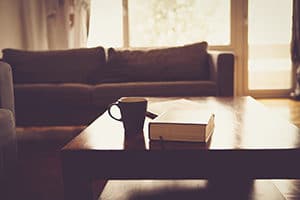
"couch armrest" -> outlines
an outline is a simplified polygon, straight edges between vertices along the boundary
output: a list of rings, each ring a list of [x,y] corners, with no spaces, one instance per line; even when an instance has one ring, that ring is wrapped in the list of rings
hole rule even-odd
[[[0,198],[7,199],[11,197],[13,191],[15,191],[15,187],[17,183],[18,171],[17,166],[18,168],[17,159],[18,159],[17,154],[17,143],[15,126],[15,122],[13,114],[10,110],[6,109],[0,109],[0,186],[1,184],[0,193]]]
[[[13,140],[15,140],[16,136],[15,127],[15,122],[13,114],[10,110],[0,108],[0,147],[6,144],[10,141]]]
[[[12,75],[12,71],[10,65],[4,62],[0,62],[0,108],[2,108],[9,109],[14,115],[15,116],[14,97],[13,79]]]
[[[232,52],[216,51],[209,51],[209,58],[210,76],[210,80],[215,81],[217,84],[217,96],[233,96],[234,94],[234,55]]]

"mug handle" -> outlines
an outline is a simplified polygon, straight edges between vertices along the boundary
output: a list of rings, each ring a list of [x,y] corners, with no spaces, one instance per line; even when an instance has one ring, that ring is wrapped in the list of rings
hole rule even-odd
[[[122,121],[122,118],[117,118],[113,116],[111,112],[111,108],[112,106],[116,106],[120,109],[119,105],[117,104],[119,103],[113,103],[109,105],[108,108],[108,113],[110,116],[111,117],[116,120],[118,121]]]

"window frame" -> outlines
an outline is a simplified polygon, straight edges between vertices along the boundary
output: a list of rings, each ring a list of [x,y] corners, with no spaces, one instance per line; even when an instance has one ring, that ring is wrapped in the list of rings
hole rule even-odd
[[[248,22],[247,24],[248,18],[248,0],[243,0],[243,2],[245,2],[243,6],[244,13],[246,13],[245,21],[246,27],[245,27],[247,31],[246,30],[245,37],[246,39],[243,44],[246,50],[243,56],[244,60],[244,72],[243,76],[247,79],[243,86],[243,94],[245,95],[249,95],[258,98],[285,98],[290,97],[291,92],[294,90],[295,84],[295,76],[292,75],[295,74],[295,70],[292,66],[291,75],[291,88],[285,89],[261,89],[257,90],[254,89],[250,90],[248,86],[248,76],[249,78],[248,71]]]

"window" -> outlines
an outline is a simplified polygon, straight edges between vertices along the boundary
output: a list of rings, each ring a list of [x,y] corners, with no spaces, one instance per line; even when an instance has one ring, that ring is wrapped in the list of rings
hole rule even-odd
[[[88,46],[96,46],[98,45],[120,47],[125,46],[136,47],[169,46],[180,45],[202,41],[206,41],[211,45],[230,45],[230,0],[162,0],[115,0],[111,1],[103,0],[92,0],[91,19],[91,27]]]
[[[138,47],[145,46],[165,46],[180,45],[197,42],[205,40],[211,45],[228,45],[230,42],[230,1],[222,0],[163,0],[128,0],[129,32],[129,36],[130,46]]]
[[[122,4],[122,0],[91,0],[91,10],[90,27],[87,46],[90,47],[96,46],[113,47],[123,47],[123,32],[122,34],[123,29],[122,16],[123,16],[122,11],[123,9]]]
[[[249,0],[248,22],[248,59],[249,89],[252,90],[281,89],[287,89],[291,88],[291,74],[292,66],[290,56],[291,23],[292,21],[292,0]]]

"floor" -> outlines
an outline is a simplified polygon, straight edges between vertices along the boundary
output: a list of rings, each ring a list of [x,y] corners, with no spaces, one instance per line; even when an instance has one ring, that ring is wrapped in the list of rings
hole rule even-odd
[[[61,174],[60,157],[59,149],[66,143],[65,138],[68,140],[82,130],[83,127],[75,127],[71,128],[63,128],[58,136],[65,135],[65,137],[61,138],[54,136],[53,138],[53,134],[59,134],[56,129],[54,133],[46,129],[44,130],[30,130],[31,135],[30,141],[35,141],[34,138],[40,137],[40,131],[44,133],[43,138],[47,138],[47,142],[54,140],[54,143],[59,144],[59,146],[54,146],[46,147],[46,141],[35,143],[26,146],[32,147],[32,149],[26,148],[27,152],[23,151],[25,147],[20,146],[19,150],[22,150],[20,157],[22,168],[21,166],[23,176],[20,180],[20,190],[18,191],[19,195],[17,195],[23,199],[31,199],[46,200],[50,199],[63,200],[63,186]],[[270,111],[285,118],[300,128],[300,102],[289,99],[256,99],[270,109]],[[293,200],[300,199],[300,180],[271,180],[282,193],[287,200]],[[100,184],[97,183],[94,190],[98,193],[99,187]],[[27,143],[26,138],[22,138],[21,134],[22,142]],[[49,153],[48,149],[52,149],[53,150]],[[59,142],[56,141],[58,138]]]
[[[273,113],[279,115],[288,120],[300,128],[300,101],[296,101],[291,99],[279,98],[277,99],[256,99],[270,109],[270,112],[275,112]],[[300,180],[272,180],[285,197],[288,200],[299,200],[300,198]]]

